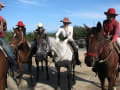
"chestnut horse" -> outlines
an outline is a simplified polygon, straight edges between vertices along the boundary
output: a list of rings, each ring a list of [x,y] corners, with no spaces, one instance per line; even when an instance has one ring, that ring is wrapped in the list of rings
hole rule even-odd
[[[32,67],[32,57],[29,56],[31,50],[29,45],[28,44],[25,36],[21,30],[16,30],[18,29],[14,28],[13,27],[14,31],[10,44],[11,47],[13,47],[17,48],[17,60],[19,71],[20,78],[19,79],[19,88],[21,86],[22,72],[22,64],[27,63],[28,65],[29,70],[31,79],[31,83],[32,81],[32,69],[31,71]]]
[[[88,29],[87,44],[87,54],[85,58],[85,62],[88,67],[91,67],[96,65],[96,69],[97,69],[98,76],[100,80],[102,88],[102,90],[105,90],[105,78],[107,78],[108,82],[108,90],[113,90],[115,83],[116,80],[118,76],[118,64],[119,58],[118,54],[111,41],[106,39],[103,34],[102,27],[100,23],[99,24],[98,22],[97,27],[92,28],[88,28],[89,30]]]
[[[7,85],[7,78],[8,66],[8,62],[4,53],[2,49],[0,47],[0,90],[4,90],[6,85]]]

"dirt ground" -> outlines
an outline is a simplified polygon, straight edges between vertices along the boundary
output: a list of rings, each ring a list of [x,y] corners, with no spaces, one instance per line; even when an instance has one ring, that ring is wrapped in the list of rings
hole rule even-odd
[[[50,59],[49,64],[49,71],[50,79],[48,82],[46,79],[46,72],[44,67],[44,72],[40,71],[39,76],[40,74],[40,77],[37,83],[35,80],[36,76],[36,66],[34,58],[33,59],[33,65],[32,69],[33,73],[33,82],[32,82],[34,86],[31,86],[29,75],[28,71],[27,66],[26,64],[23,65],[24,69],[23,70],[24,73],[23,76],[21,89],[20,87],[19,90],[56,90],[57,86],[57,78],[56,71],[54,67],[54,65]],[[79,57],[82,62],[82,66],[80,67],[81,66],[76,66],[75,72],[76,70],[75,77],[76,82],[74,84],[72,81],[72,90],[101,90],[100,88],[101,86],[97,76],[95,78],[95,72],[94,74],[91,70],[91,68],[87,67],[84,62],[84,57],[85,49],[80,49],[79,52]],[[67,75],[66,70],[65,68],[61,68],[61,90],[66,90],[67,86],[67,77],[66,79]],[[8,75],[8,79],[7,81],[8,85],[8,89],[5,90],[18,90],[17,83],[9,76]],[[120,78],[118,78],[117,83],[117,87],[116,85],[117,89],[115,90],[120,90]],[[107,88],[107,84],[106,82],[106,86]],[[17,80],[18,82],[18,79]]]

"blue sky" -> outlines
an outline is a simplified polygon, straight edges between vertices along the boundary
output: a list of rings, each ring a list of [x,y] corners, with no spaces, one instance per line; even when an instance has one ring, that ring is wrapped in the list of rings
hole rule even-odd
[[[83,24],[87,24],[89,26],[95,26],[98,21],[101,21],[101,24],[106,17],[104,14],[104,12],[108,10],[108,8],[114,8],[116,9],[116,13],[120,14],[120,0],[1,0],[1,1],[6,7],[1,10],[0,15],[4,17],[6,19],[8,26],[8,30],[12,29],[12,27],[16,27],[15,26],[19,20],[22,20],[26,26],[27,30],[27,32],[31,32],[37,28],[36,25],[36,24],[40,22],[44,23],[47,32],[56,32],[57,30],[62,24],[60,21],[61,20],[65,17],[69,17],[72,23],[72,25],[76,25],[83,26]],[[119,17],[118,15],[117,20],[120,21],[120,16]]]

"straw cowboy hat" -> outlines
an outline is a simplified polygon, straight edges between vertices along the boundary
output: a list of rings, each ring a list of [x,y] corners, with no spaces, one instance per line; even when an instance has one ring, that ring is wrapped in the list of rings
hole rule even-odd
[[[43,27],[44,26],[43,23],[39,23],[38,22],[37,27]]]
[[[18,21],[18,24],[15,26],[23,26],[24,28],[25,24],[24,26],[23,21]]]
[[[2,8],[6,6],[0,2],[0,5]]]
[[[59,22],[61,22],[71,24],[71,23],[68,17],[65,17],[64,19]]]
[[[116,12],[114,8],[109,8],[107,12],[104,12],[105,15],[113,15],[118,16],[118,14],[116,14]]]

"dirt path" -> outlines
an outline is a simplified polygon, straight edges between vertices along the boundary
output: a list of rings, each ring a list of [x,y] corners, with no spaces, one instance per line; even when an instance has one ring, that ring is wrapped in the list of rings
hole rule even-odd
[[[28,69],[27,71],[27,65],[24,65],[24,70],[23,70],[25,74],[23,76],[22,82],[22,86],[19,90],[56,90],[57,86],[57,78],[56,71],[54,67],[54,65],[50,60],[49,67],[50,65],[49,69],[50,79],[49,81],[46,81],[46,72],[44,71],[45,72],[40,71],[40,78],[37,83],[36,81],[35,83],[36,70],[35,61],[33,59],[33,76],[34,82],[33,80],[34,85],[33,87],[31,86],[28,72],[27,73]],[[91,68],[89,68],[85,65],[84,60],[84,56],[85,50],[83,49],[81,49],[79,53],[80,58],[82,62],[82,67],[78,66],[76,68],[76,73],[75,80],[76,78],[76,83],[72,83],[72,90],[101,90],[100,87],[101,86],[99,81],[97,77],[95,77],[95,72],[94,74],[91,70]],[[62,71],[61,76],[61,90],[66,90],[67,85],[67,81],[66,76],[67,76],[66,71],[66,69],[62,68],[61,71]],[[8,90],[18,90],[16,83],[15,82],[11,77],[8,77]],[[120,90],[120,77],[117,82],[117,90]]]

